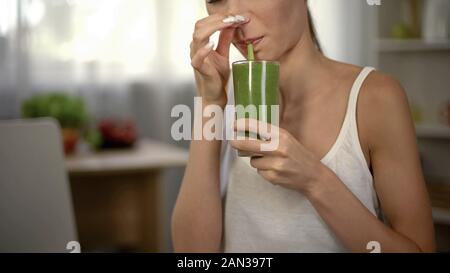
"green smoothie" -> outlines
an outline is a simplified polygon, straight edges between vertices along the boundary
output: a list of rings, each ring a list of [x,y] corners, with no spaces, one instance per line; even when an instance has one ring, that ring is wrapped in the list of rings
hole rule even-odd
[[[279,63],[268,61],[241,61],[233,63],[233,76],[235,103],[235,106],[241,106],[246,107],[250,105],[255,107],[256,112],[244,112],[236,111],[236,119],[245,118],[250,118],[255,119],[269,123],[273,122],[271,107],[272,106],[278,105],[278,90],[279,72],[280,68]],[[247,134],[245,136],[255,138],[258,136]],[[239,156],[249,156],[240,153]]]

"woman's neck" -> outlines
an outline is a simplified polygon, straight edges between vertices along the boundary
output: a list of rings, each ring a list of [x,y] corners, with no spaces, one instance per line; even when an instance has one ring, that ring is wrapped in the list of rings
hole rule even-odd
[[[286,109],[291,105],[297,107],[306,101],[318,95],[321,92],[317,92],[322,83],[328,80],[330,76],[329,69],[328,69],[330,62],[314,45],[309,35],[305,35],[285,56],[280,59],[280,89],[282,108]]]

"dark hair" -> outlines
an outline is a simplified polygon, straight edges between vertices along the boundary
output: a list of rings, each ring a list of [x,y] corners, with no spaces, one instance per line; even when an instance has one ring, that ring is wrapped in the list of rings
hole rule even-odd
[[[310,12],[308,7],[307,13],[309,29],[311,36],[312,40],[316,47],[319,51],[319,52],[323,53],[322,48],[318,39],[315,27],[314,28],[314,23]]]

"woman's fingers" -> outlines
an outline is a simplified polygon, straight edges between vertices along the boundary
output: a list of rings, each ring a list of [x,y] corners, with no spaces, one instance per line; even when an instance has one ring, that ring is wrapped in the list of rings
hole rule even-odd
[[[250,163],[252,167],[257,169],[260,170],[276,170],[276,168],[274,168],[274,161],[276,161],[276,157],[267,156],[259,157],[256,156],[251,158]]]
[[[195,30],[193,36],[192,50],[194,51],[192,55],[194,55],[196,50],[198,50],[208,44],[210,37],[216,32],[236,25],[243,24],[249,20],[242,16],[228,16],[228,17],[221,15],[213,15],[201,20],[196,23]]]
[[[230,142],[231,146],[237,150],[241,151],[257,156],[275,156],[282,155],[280,151],[277,150],[278,146],[278,142],[270,143],[272,142],[256,139],[247,139],[243,140],[230,140]]]
[[[234,125],[234,130],[239,133],[248,132],[252,135],[256,135],[261,139],[255,140],[243,140],[238,138],[238,140],[230,142],[232,146],[239,150],[251,152],[263,155],[271,155],[286,156],[287,152],[286,143],[288,139],[285,138],[286,135],[282,129],[277,126],[261,121],[254,119],[238,119]]]
[[[264,142],[260,140],[256,139],[247,139],[243,140],[230,140],[230,143],[232,147],[238,150],[253,153],[261,153],[261,145],[265,143]]]
[[[254,119],[238,119],[234,124],[234,130],[240,132],[248,132],[253,133],[259,135],[262,139],[267,140],[278,138],[280,133],[280,128],[272,124],[261,121]]]
[[[214,48],[214,42],[211,41],[205,46],[196,52],[192,59],[191,64],[194,69],[205,75],[209,74],[205,67],[205,60],[213,50]]]
[[[216,50],[218,54],[219,54],[227,59],[229,58],[229,55],[231,44],[233,40],[235,34],[236,28],[228,28],[221,31],[219,38],[218,46]]]
[[[229,53],[231,45],[232,42],[236,31],[236,27],[231,27],[223,30],[222,30],[220,34],[218,46],[216,50],[218,53],[228,59],[229,57]],[[249,22],[249,19],[242,16],[235,16],[238,18],[238,22],[236,26],[245,24]]]
[[[258,170],[258,173],[266,180],[276,185],[276,184],[279,180],[279,176],[278,175],[275,171],[269,170]]]

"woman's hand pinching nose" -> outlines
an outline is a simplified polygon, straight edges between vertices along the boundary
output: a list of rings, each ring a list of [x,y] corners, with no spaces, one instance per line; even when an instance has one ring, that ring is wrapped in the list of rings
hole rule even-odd
[[[190,45],[190,50],[191,64],[195,71],[195,76],[199,94],[207,104],[215,104],[224,107],[227,101],[225,89],[230,75],[229,54],[231,45],[235,35],[236,29],[241,25],[249,22],[249,19],[241,15],[236,15],[228,16],[221,14],[214,14],[196,22],[192,41]],[[216,49],[214,44],[210,39],[212,35],[219,31],[220,34]]]

